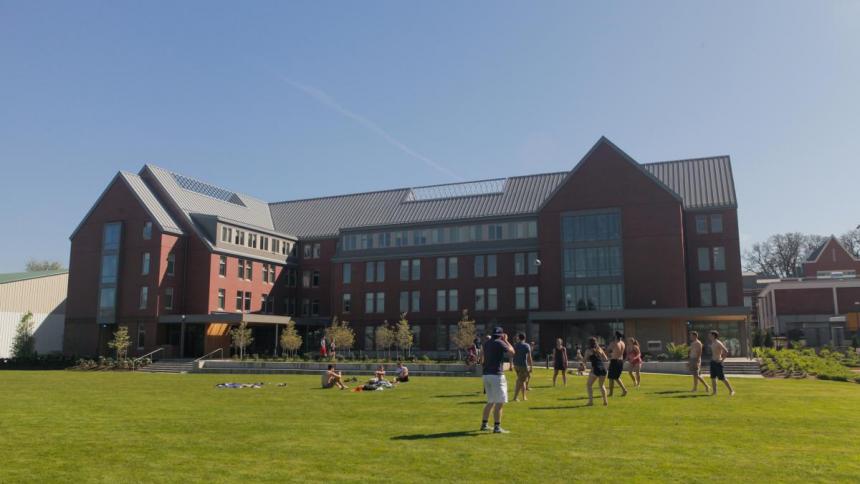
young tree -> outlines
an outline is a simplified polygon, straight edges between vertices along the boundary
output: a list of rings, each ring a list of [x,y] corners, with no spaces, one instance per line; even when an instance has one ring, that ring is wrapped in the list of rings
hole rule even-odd
[[[245,349],[253,342],[252,329],[249,328],[246,321],[242,321],[239,326],[230,331],[232,346],[239,351],[240,359],[244,359],[245,353]]]
[[[295,323],[291,318],[287,324],[280,337],[280,343],[283,349],[291,356],[295,356],[302,343],[302,338],[298,333],[295,326]]]
[[[477,334],[474,320],[470,316],[468,310],[464,309],[462,312],[461,318],[457,326],[457,330],[451,337],[452,342],[458,350],[458,359],[460,359],[460,351],[466,349],[474,344],[474,340]]]
[[[377,350],[386,350],[388,359],[390,359],[390,349],[394,341],[394,334],[388,326],[387,320],[376,328],[375,335],[375,345]]]
[[[337,350],[348,351],[353,347],[355,340],[355,336],[354,332],[347,321],[339,321],[335,315],[332,320],[331,326],[326,329],[325,334],[327,340],[336,344]]]
[[[127,326],[119,326],[114,333],[114,339],[108,342],[108,347],[115,350],[117,361],[126,358],[128,349],[130,345],[130,338]]]
[[[35,337],[33,333],[34,329],[33,314],[29,311],[23,315],[18,324],[16,330],[12,345],[11,352],[12,357],[18,359],[32,358],[35,354]]]
[[[26,272],[36,272],[54,270],[59,270],[63,269],[63,265],[59,262],[55,261],[43,260],[30,259],[26,264]]]
[[[403,351],[403,355],[406,356],[406,351],[410,350],[413,344],[414,337],[405,313],[404,312],[396,325],[395,334],[395,342],[398,352]]]

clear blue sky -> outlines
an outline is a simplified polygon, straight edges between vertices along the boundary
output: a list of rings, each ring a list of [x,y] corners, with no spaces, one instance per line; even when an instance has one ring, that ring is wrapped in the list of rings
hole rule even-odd
[[[121,2],[0,1],[0,272],[21,270],[28,257],[68,260],[68,236],[118,169],[137,171],[146,161],[271,201],[369,190],[570,169],[602,134],[641,162],[724,154],[732,156],[739,197],[743,245],[781,231],[840,233],[860,223],[860,90],[860,1],[674,2],[401,2]]]

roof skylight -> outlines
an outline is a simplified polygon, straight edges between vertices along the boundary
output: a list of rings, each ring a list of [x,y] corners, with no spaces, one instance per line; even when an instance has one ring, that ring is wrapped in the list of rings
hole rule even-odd
[[[245,205],[237,194],[228,190],[175,173],[171,173],[176,183],[183,189],[194,192],[198,194],[217,199],[222,201],[239,205],[244,207]]]
[[[421,187],[412,188],[406,198],[406,201],[421,201],[494,194],[499,194],[504,192],[507,178],[450,184]]]

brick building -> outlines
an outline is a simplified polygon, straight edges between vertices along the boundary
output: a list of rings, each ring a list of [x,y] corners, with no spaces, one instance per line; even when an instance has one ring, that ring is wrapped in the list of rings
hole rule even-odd
[[[770,282],[759,294],[758,317],[761,328],[793,340],[805,340],[808,346],[821,346],[826,345],[843,346],[859,330],[858,321],[860,314],[860,280],[856,277],[860,268],[860,260],[834,237],[830,237],[808,256],[802,267],[802,277]]]
[[[99,353],[116,324],[128,325],[138,354],[163,346],[173,355],[194,356],[228,345],[227,328],[244,320],[255,326],[255,352],[272,352],[278,327],[293,317],[315,350],[318,332],[333,315],[350,322],[355,330],[357,349],[372,350],[374,327],[408,312],[418,352],[452,351],[450,336],[462,309],[469,309],[482,333],[494,324],[525,333],[547,351],[560,336],[569,344],[582,343],[593,334],[607,339],[616,328],[640,339],[650,352],[661,352],[668,342],[684,342],[687,329],[720,329],[736,354],[747,350],[735,189],[728,156],[640,164],[602,137],[571,171],[270,203],[146,164],[139,174],[118,173],[72,236],[66,352],[81,354]]]

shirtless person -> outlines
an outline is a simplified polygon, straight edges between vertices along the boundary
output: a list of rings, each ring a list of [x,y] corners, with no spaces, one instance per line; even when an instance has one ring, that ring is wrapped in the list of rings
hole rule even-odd
[[[334,365],[328,365],[326,376],[326,383],[323,388],[330,388],[336,386],[342,390],[348,388],[343,384],[342,377],[342,373],[335,370]]]
[[[717,379],[723,381],[730,393],[732,397],[735,393],[730,383],[725,376],[723,366],[723,362],[728,355],[728,351],[725,345],[719,339],[719,335],[718,331],[714,330],[709,333],[711,347],[712,357],[710,365],[710,375],[712,382],[712,395],[717,395]]]
[[[688,368],[693,378],[693,387],[691,391],[696,393],[699,381],[703,384],[707,393],[710,389],[706,382],[700,375],[703,346],[702,342],[698,338],[698,333],[694,331],[690,331],[690,347],[688,364]]]
[[[609,386],[609,396],[613,396],[614,386],[615,382],[620,386],[623,392],[621,396],[626,396],[628,392],[625,386],[621,380],[621,376],[623,371],[625,348],[624,337],[620,331],[615,331],[615,340],[608,346],[610,359],[608,372]]]

